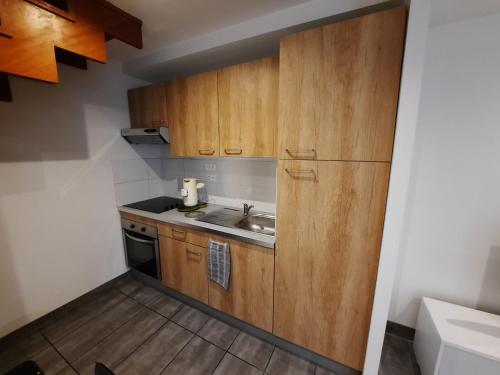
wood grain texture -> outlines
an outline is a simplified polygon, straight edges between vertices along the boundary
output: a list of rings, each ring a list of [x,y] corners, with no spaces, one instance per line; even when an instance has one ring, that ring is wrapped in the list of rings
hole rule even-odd
[[[278,57],[273,57],[228,67],[218,71],[219,128],[220,134],[220,150],[221,156],[251,157],[271,157],[276,156],[275,146],[277,133],[279,66]]]
[[[143,224],[156,226],[157,222],[156,220],[152,219],[142,216],[133,214],[126,212],[120,211],[120,216],[121,218],[130,220],[141,223]]]
[[[149,127],[153,128],[164,127],[168,127],[167,114],[166,85],[161,83],[128,90],[128,99],[131,127],[132,128],[140,128]]]
[[[167,237],[159,236],[160,246],[160,252],[162,275],[162,282],[167,286],[202,302],[208,304],[208,300],[207,249],[205,248],[190,244]]]
[[[0,50],[2,54],[0,61],[0,72],[54,83],[58,81],[57,68],[54,47],[103,63],[107,61],[107,56],[105,44],[106,35],[121,40],[138,48],[142,48],[142,22],[103,0],[67,0],[68,12],[39,0],[26,1],[20,0],[0,0],[1,30],[1,35],[9,37],[0,37]]]
[[[196,157],[204,156],[213,157],[219,156],[218,104],[217,97],[217,71],[194,75],[167,83],[167,96],[168,120],[171,131],[171,154],[175,156]]]
[[[209,280],[209,305],[215,308],[269,332],[272,332],[273,316],[273,289],[274,267],[274,251],[257,246],[226,239],[230,246],[231,258],[231,272],[228,290]]]
[[[199,231],[188,229],[184,227],[176,225],[159,222],[157,227],[159,235],[169,237],[181,241],[187,242],[191,244],[203,247],[207,247],[209,238],[216,238],[212,235],[207,234]]]
[[[279,119],[279,159],[297,159],[387,161],[391,161],[406,25],[406,7],[399,7],[340,22],[288,36],[282,40],[280,48],[280,96]]]
[[[278,191],[274,333],[283,338],[356,369],[361,370],[364,362],[379,256],[385,209],[390,163],[335,162],[331,161],[302,161],[288,160],[278,162]]]

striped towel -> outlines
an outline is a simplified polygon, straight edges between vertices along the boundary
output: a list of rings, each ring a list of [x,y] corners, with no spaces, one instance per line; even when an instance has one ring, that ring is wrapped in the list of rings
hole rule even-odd
[[[208,257],[208,273],[209,279],[217,283],[227,290],[229,285],[230,272],[231,268],[230,248],[228,243],[222,243],[209,239],[208,244],[208,248],[209,252]]]

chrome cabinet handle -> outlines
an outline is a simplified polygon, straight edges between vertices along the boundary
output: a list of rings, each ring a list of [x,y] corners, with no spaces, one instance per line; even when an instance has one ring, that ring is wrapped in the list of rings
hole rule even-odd
[[[316,179],[316,172],[312,169],[307,170],[297,169],[291,169],[285,168],[286,173],[290,175],[293,178],[315,179]]]
[[[229,155],[238,155],[242,154],[242,150],[241,148],[239,149],[224,149],[224,152]]]
[[[178,236],[177,238],[183,238],[183,240],[186,236],[187,232],[174,229],[172,229],[172,235],[175,239],[176,235],[174,234],[180,234],[181,237]]]
[[[200,258],[202,254],[200,253],[202,252],[197,252],[190,250],[187,248],[186,249],[186,253],[189,254],[197,256],[200,256]]]
[[[286,148],[285,151],[293,158],[299,158],[301,155],[311,153],[313,154],[308,158],[315,159],[316,157],[316,151],[313,147],[313,149],[290,149]]]
[[[125,236],[132,240],[136,241],[140,243],[152,245],[154,245],[154,241],[141,239],[136,237],[132,236],[126,232],[124,232]]]
[[[198,150],[200,155],[213,155],[215,152],[215,150],[213,149],[200,149]]]

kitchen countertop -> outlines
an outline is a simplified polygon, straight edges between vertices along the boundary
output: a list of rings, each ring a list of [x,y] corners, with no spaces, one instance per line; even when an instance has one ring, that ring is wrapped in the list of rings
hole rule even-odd
[[[118,206],[119,211],[128,213],[156,220],[162,222],[178,225],[196,230],[225,236],[234,239],[272,249],[274,249],[275,241],[275,237],[236,228],[231,228],[213,224],[197,221],[197,219],[185,217],[185,212],[180,212],[176,210],[167,211],[159,214],[130,208],[123,206]],[[215,211],[225,208],[236,208],[232,207],[213,204],[208,204],[207,207],[199,210],[208,214]],[[252,213],[268,213],[260,211],[252,211]]]

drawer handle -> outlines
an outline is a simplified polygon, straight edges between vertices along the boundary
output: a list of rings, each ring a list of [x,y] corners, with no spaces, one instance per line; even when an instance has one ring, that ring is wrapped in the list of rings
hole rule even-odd
[[[201,257],[202,255],[202,253],[201,252],[197,252],[190,250],[187,248],[186,249],[186,253],[192,255]]]
[[[164,124],[164,120],[152,120],[152,124],[155,125],[159,125]]]
[[[242,154],[242,150],[241,148],[239,149],[225,149],[224,152],[229,155],[240,155]]]
[[[313,154],[308,158],[312,159],[316,159],[316,150],[314,149],[290,149],[286,148],[285,151],[293,158],[300,158],[301,155],[311,153]]]
[[[200,155],[213,155],[215,152],[215,150],[213,149],[200,149],[198,150]]]
[[[177,237],[179,239],[185,239],[187,232],[174,229],[172,229],[172,234],[175,239],[176,237],[176,234],[181,235]]]
[[[286,173],[290,175],[293,179],[294,178],[313,179],[316,180],[316,174],[314,170],[313,169],[307,170],[295,169],[297,170],[285,168]]]

